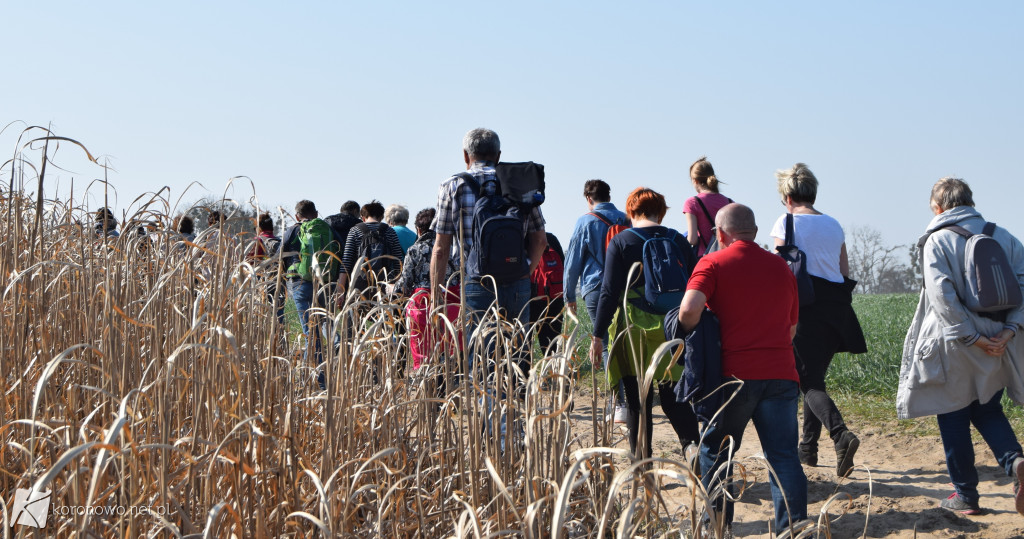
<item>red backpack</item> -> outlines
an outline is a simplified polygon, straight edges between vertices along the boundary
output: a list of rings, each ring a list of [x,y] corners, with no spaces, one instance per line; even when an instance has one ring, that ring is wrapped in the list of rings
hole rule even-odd
[[[563,291],[563,281],[564,265],[562,260],[555,249],[549,245],[545,249],[540,262],[534,271],[531,276],[531,280],[536,287],[536,293],[535,297],[540,297],[545,296],[552,300],[562,295]]]
[[[607,252],[607,247],[612,239],[614,237],[619,233],[630,228],[630,225],[626,224],[613,224],[596,212],[589,212],[588,214],[597,218],[607,225],[608,227],[605,238],[604,246]]]

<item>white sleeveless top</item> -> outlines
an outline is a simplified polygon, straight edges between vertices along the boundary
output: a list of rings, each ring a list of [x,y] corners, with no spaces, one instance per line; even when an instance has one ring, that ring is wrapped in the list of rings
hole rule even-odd
[[[793,240],[796,246],[804,252],[807,258],[807,269],[810,274],[839,284],[845,281],[840,269],[839,263],[842,245],[845,241],[845,236],[842,228],[838,221],[828,215],[800,214],[794,214],[794,236]],[[786,214],[782,214],[771,229],[771,236],[781,240],[785,240],[785,228]]]

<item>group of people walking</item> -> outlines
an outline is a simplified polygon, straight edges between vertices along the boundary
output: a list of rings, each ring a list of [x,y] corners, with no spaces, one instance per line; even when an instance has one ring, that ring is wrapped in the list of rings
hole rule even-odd
[[[626,198],[623,212],[613,203],[609,184],[596,178],[583,184],[586,211],[577,221],[565,252],[547,231],[537,192],[510,204],[508,171],[503,177],[499,136],[489,129],[473,129],[462,140],[464,170],[440,183],[436,206],[418,211],[411,231],[406,208],[346,202],[340,213],[321,220],[314,203],[305,199],[296,205],[296,223],[277,241],[270,216],[259,216],[261,259],[281,251],[288,294],[294,301],[307,337],[310,307],[331,303],[352,281],[359,290],[392,292],[407,297],[409,352],[415,367],[468,342],[492,305],[506,319],[537,328],[544,349],[559,335],[563,307],[574,313],[581,298],[593,324],[589,357],[596,368],[605,369],[617,406],[608,419],[626,424],[631,452],[637,460],[651,456],[652,412],[655,391],[684,452],[691,443],[699,446],[696,467],[709,493],[716,484],[729,482],[731,455],[739,449],[746,425],[752,421],[773,472],[770,479],[777,533],[807,517],[807,481],[802,466],[818,466],[822,428],[831,441],[837,477],[847,477],[853,469],[860,442],[827,391],[827,371],[836,352],[866,353],[866,343],[852,305],[853,282],[842,225],[815,207],[820,182],[804,163],[776,172],[778,193],[785,208],[769,231],[781,256],[756,244],[757,224],[752,209],[725,196],[711,163],[702,156],[688,170],[695,195],[683,201],[680,232],[664,224],[669,210],[664,196],[646,187],[635,188]],[[1014,337],[1024,324],[1024,246],[1004,228],[985,225],[965,181],[946,177],[934,185],[929,202],[935,215],[920,243],[924,286],[904,348],[897,406],[900,418],[936,415],[955,492],[941,506],[968,515],[981,511],[969,425],[978,428],[1014,485],[1016,509],[1024,514],[1024,495],[1017,485],[1024,476],[1024,454],[999,404],[1002,393],[1024,403],[1024,344]],[[728,383],[724,404],[714,419],[699,420],[690,402],[679,402],[684,365],[654,353],[667,339],[684,337],[710,316],[717,320],[720,344],[720,375]],[[997,310],[979,311],[969,304],[973,276],[965,271],[973,241],[983,236],[993,239],[1007,259],[1011,299]],[[466,310],[464,333],[456,339],[430,338],[447,332],[433,328],[431,311],[456,322],[461,292]],[[528,371],[533,343],[521,339],[511,354],[522,372]],[[723,495],[715,500],[719,520],[710,524],[729,528],[732,506]],[[670,279],[667,273],[678,273],[684,286],[668,290]],[[667,315],[657,303],[667,297],[677,306]],[[310,348],[321,362],[320,337],[312,337]],[[474,353],[467,353],[461,372],[472,372]],[[658,250],[670,264],[663,266],[649,254]],[[650,369],[655,373],[650,387],[640,387]],[[803,426],[799,428],[797,408],[802,394]],[[97,233],[109,233],[106,214]],[[281,297],[267,294],[278,308]]]

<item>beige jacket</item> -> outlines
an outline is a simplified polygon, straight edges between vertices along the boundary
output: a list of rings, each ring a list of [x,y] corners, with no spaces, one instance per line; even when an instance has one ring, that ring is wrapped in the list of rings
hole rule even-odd
[[[905,338],[897,398],[897,416],[902,419],[947,413],[965,408],[974,401],[987,402],[1001,389],[1006,388],[1008,396],[1016,402],[1024,403],[1024,304],[1011,312],[1005,324],[981,316],[966,309],[960,299],[964,291],[965,239],[950,230],[936,230],[946,225],[957,224],[973,233],[980,233],[986,221],[973,207],[957,207],[936,216],[926,230],[932,232],[923,248],[924,287],[911,325]],[[1024,291],[1024,248],[1020,241],[1003,228],[997,227],[993,237],[1002,245]],[[987,337],[996,336],[1005,326],[1013,326],[1017,332],[1001,357],[988,356],[981,348],[964,344],[978,334]]]

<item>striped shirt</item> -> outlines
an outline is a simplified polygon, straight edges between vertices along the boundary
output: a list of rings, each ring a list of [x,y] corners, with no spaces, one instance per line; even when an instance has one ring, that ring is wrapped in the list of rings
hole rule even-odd
[[[359,260],[359,251],[364,235],[362,225],[356,225],[349,230],[342,259],[342,271],[350,276]],[[397,235],[391,227],[387,227],[384,236],[384,254],[395,258],[386,258],[384,264],[390,279],[398,276],[401,261],[404,257]],[[363,223],[369,232],[375,230],[381,226],[379,222],[373,223]]]

